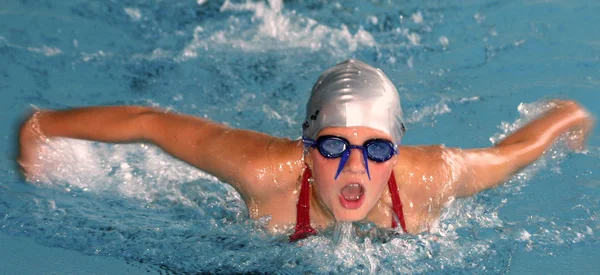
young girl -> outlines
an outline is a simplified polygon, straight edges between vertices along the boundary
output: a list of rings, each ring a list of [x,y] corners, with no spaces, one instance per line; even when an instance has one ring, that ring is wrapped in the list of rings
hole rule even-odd
[[[232,185],[243,197],[254,219],[267,215],[271,216],[268,226],[273,229],[295,225],[295,233],[289,238],[296,240],[314,234],[338,221],[370,221],[382,227],[401,227],[406,233],[418,233],[425,230],[439,215],[445,204],[455,198],[469,196],[499,184],[543,154],[561,134],[571,131],[580,131],[580,138],[571,146],[580,148],[593,125],[593,118],[576,102],[555,100],[550,110],[493,147],[477,149],[447,148],[443,146],[401,146],[400,143],[405,130],[398,92],[382,71],[356,60],[347,60],[324,72],[313,88],[308,104],[302,140],[290,140],[247,130],[235,129],[197,117],[167,112],[153,108],[132,106],[96,107],[57,111],[37,111],[21,128],[19,162],[26,176],[34,176],[40,171],[38,144],[53,137],[66,137],[106,142],[121,142],[144,141],[154,143],[170,154]]]

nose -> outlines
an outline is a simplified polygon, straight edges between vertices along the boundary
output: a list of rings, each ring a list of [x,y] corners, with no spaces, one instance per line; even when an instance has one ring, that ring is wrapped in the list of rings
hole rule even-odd
[[[341,172],[343,171],[351,173],[366,173],[370,181],[370,176],[366,154],[362,146],[351,146],[349,150],[345,151],[341,158],[339,166],[334,179],[337,179]],[[353,149],[358,149],[358,152],[351,150]]]
[[[363,153],[363,149],[359,148],[351,148],[350,151],[350,155],[346,164],[345,163],[344,171],[352,173],[365,173],[366,169],[364,161]]]

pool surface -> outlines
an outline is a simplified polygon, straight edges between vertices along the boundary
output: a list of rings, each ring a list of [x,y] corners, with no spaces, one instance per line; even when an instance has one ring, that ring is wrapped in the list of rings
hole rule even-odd
[[[600,110],[600,2],[591,0],[571,1],[414,1],[173,1],[8,0],[0,4],[0,123],[3,135],[0,192],[0,273],[14,274],[127,273],[317,273],[450,274],[454,273],[519,274],[591,274],[600,271],[600,139],[597,128],[590,137],[586,152],[568,152],[561,138],[543,157],[502,186],[450,204],[431,232],[413,236],[397,236],[368,224],[340,224],[318,236],[291,245],[283,235],[271,235],[261,227],[268,218],[252,221],[240,196],[228,185],[171,157],[149,144],[107,144],[60,138],[44,146],[46,169],[42,182],[25,183],[15,163],[18,124],[35,108],[66,108],[82,106],[136,104],[162,107],[244,128],[295,139],[300,136],[306,101],[315,79],[325,69],[348,58],[356,58],[382,69],[399,89],[408,129],[403,144],[439,144],[467,148],[489,146],[544,110],[547,99],[564,98],[577,100],[597,116]]]

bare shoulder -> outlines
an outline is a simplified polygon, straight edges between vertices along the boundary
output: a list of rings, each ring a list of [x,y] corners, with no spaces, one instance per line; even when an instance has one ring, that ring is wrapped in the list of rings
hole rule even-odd
[[[431,172],[437,170],[444,162],[445,155],[449,149],[442,145],[430,145],[428,146],[404,146],[399,149],[400,153],[398,156],[398,162],[396,166],[395,172],[406,173],[414,173],[416,172],[426,174],[431,174]]]
[[[252,157],[245,171],[245,181],[237,184],[240,192],[245,196],[254,199],[267,199],[278,193],[287,194],[293,193],[297,185],[298,179],[301,175],[304,165],[303,156],[303,148],[301,142],[284,138],[273,138],[262,148],[255,150],[256,154]]]
[[[409,146],[401,148],[397,165],[394,169],[399,189],[413,200],[424,206],[430,207],[432,202],[436,205],[444,204],[452,193],[449,189],[453,186],[452,182],[456,180],[450,163],[454,155],[453,149],[440,145],[432,145],[430,146]]]

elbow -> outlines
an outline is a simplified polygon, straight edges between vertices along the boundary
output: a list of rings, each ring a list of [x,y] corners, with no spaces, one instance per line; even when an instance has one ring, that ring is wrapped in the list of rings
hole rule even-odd
[[[157,108],[142,108],[136,113],[131,115],[129,125],[131,125],[133,129],[135,129],[137,139],[142,140],[153,142],[156,142],[156,137],[157,129],[160,129],[160,126],[163,120],[164,111]]]

